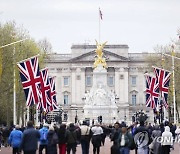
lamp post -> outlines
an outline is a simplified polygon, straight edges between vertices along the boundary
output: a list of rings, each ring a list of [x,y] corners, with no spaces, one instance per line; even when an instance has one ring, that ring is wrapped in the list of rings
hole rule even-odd
[[[13,124],[16,125],[17,124],[16,109],[16,92],[15,77],[15,58],[14,60],[14,66],[13,79],[14,77],[13,82],[14,82],[13,87]],[[26,38],[27,39],[22,39],[8,44],[1,46],[0,49],[2,49],[9,46],[14,45],[13,54],[14,57],[15,53],[15,44],[22,42],[28,39]]]
[[[173,92],[173,100],[174,114],[174,122],[176,125],[177,120],[176,119],[176,104],[175,100],[176,102],[175,95],[175,79],[174,64],[174,59],[176,59],[180,60],[180,58],[176,57],[175,56],[175,52],[174,45],[172,45],[171,48],[171,55],[167,54],[163,54],[166,56],[168,56],[172,58],[172,71],[173,77],[172,82],[173,86],[172,84]]]
[[[172,59],[172,69],[173,73],[172,71],[173,75],[173,82],[172,80],[173,86],[173,97],[174,111],[174,122],[176,125],[176,104],[175,100],[176,102],[175,97],[175,81],[174,68],[174,58],[175,54],[174,50],[174,46],[172,44],[172,53],[171,51]]]

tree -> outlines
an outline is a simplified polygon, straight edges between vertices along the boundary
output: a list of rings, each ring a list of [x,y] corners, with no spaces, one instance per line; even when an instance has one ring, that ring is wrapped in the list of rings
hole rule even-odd
[[[159,46],[159,45],[155,47],[155,53],[148,56],[147,60],[150,72],[152,72],[152,66],[156,66],[162,68],[163,68],[172,72],[172,61],[171,57],[166,56],[163,54],[167,54],[171,55],[171,51],[172,51],[171,45]],[[180,81],[179,77],[180,73],[180,60],[175,59],[175,70],[174,68],[175,74],[175,85],[176,99],[177,109],[176,107],[177,113],[179,116],[178,107],[180,107],[180,96],[178,95],[180,92]],[[172,111],[173,105],[172,82],[172,74],[170,79],[169,94],[168,99],[169,107],[169,111]],[[180,53],[176,53],[175,56],[180,57]],[[171,118],[172,116],[172,112],[169,112],[170,116]]]
[[[17,116],[17,117],[18,123],[21,116],[22,118],[24,113],[26,104],[24,103],[26,102],[24,93],[20,79],[19,74],[19,72],[16,63],[20,61],[36,55],[39,54],[39,56],[40,66],[43,67],[43,62],[45,55],[45,54],[40,48],[36,42],[31,38],[26,30],[22,28],[17,27],[15,22],[8,22],[4,24],[0,24],[0,46],[1,46],[23,39],[28,38],[28,39],[20,43],[3,48],[0,52],[0,79],[1,77],[0,84],[0,124],[5,123],[9,125],[12,123],[13,115],[13,88],[14,80],[13,73],[15,68],[16,91]],[[14,51],[15,49],[15,53],[14,55]]]
[[[45,38],[43,39],[38,42],[38,46],[39,46],[42,52],[47,53],[47,54],[52,52],[52,46],[50,42]]]

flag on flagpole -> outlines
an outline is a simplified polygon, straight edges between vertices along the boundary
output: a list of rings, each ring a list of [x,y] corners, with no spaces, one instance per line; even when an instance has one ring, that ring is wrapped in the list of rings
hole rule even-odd
[[[38,109],[42,109],[41,108],[46,112],[48,111],[48,104],[49,106],[51,105],[48,101],[48,99],[50,91],[50,86],[49,82],[48,69],[46,68],[41,70],[40,71],[40,80],[41,80],[40,84],[39,93],[40,99],[40,103],[38,105]]]
[[[103,20],[103,15],[101,10],[100,9],[99,7],[99,15],[101,20]]]
[[[25,60],[26,61],[22,61],[18,63],[17,64],[18,68],[20,72],[20,76],[23,88],[25,93],[26,101],[26,105],[29,106],[33,105],[34,104],[38,104],[40,100],[39,101],[38,89],[40,85],[40,77],[39,66],[38,57],[36,56]]]
[[[56,98],[55,83],[54,77],[49,77],[50,89],[50,97],[48,97],[48,101],[50,102],[51,106],[49,106],[48,111],[52,111],[59,108],[58,107],[58,106]]]
[[[168,71],[160,68],[154,67],[152,68],[154,68],[154,72],[156,76],[156,80],[158,85],[159,85],[159,89],[161,100],[162,98],[162,104],[166,107],[164,108],[168,108],[168,99],[167,101],[168,97],[168,92],[169,88],[170,78],[171,73]]]
[[[146,77],[146,106],[149,107],[153,108],[154,109],[158,108],[159,94],[159,88],[157,84],[156,83],[156,78],[148,75],[144,76]]]

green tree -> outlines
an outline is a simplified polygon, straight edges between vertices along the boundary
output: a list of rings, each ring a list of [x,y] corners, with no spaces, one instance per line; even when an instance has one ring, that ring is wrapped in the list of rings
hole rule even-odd
[[[1,77],[0,84],[0,124],[5,123],[9,125],[12,123],[13,119],[13,88],[14,80],[13,73],[15,68],[16,91],[16,95],[17,115],[17,122],[19,122],[19,118],[22,117],[25,110],[26,105],[25,102],[26,102],[24,93],[20,79],[19,75],[19,71],[17,67],[17,62],[21,61],[28,58],[36,55],[39,54],[39,60],[41,69],[42,68],[44,64],[45,53],[40,48],[37,43],[33,40],[25,29],[17,27],[15,22],[8,22],[4,24],[0,24],[0,46],[2,46],[25,38],[28,39],[20,43],[3,48],[0,51],[0,79]]]
[[[149,71],[151,72],[153,71],[152,66],[156,66],[160,68],[163,68],[170,71],[172,74],[172,58],[168,56],[164,55],[166,54],[171,55],[172,50],[171,45],[167,45],[163,46],[157,46],[155,49],[155,53],[154,53],[147,57],[148,67],[149,65]],[[176,59],[175,60],[175,66],[174,70],[175,74],[175,84],[176,102],[176,109],[179,119],[179,114],[178,107],[180,107],[180,95],[179,97],[180,89],[180,81],[179,77],[180,73],[180,60]],[[172,116],[173,118],[172,110],[173,112],[173,96],[172,91],[173,93],[172,86],[172,79],[173,75],[171,74],[169,90],[168,102],[169,104],[169,115],[173,120]],[[175,53],[176,58],[177,57],[180,57],[180,53]]]

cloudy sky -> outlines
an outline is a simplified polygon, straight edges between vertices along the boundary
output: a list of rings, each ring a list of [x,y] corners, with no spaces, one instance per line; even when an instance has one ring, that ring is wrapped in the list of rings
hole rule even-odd
[[[25,29],[27,29],[32,37],[37,41],[41,39],[46,38],[50,41],[53,47],[53,51],[59,53],[69,53],[72,44],[82,44],[84,43],[95,44],[95,39],[99,39],[99,12],[98,10],[100,6],[103,15],[103,19],[101,22],[101,42],[108,41],[108,44],[128,44],[130,52],[152,52],[154,47],[158,44],[161,45],[167,45],[172,39],[177,38],[177,29],[180,28],[180,0],[0,0],[0,22],[6,23],[6,21],[15,20],[19,26],[23,25]]]

